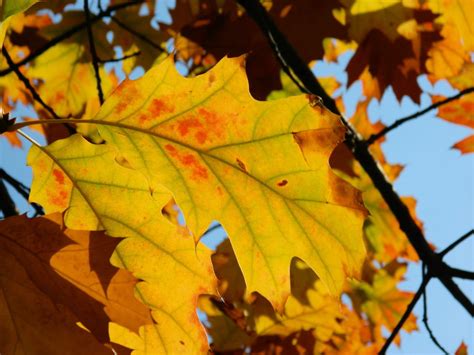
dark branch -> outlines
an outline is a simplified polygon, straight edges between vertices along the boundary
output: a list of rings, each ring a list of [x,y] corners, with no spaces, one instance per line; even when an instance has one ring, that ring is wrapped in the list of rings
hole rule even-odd
[[[405,123],[420,117],[432,110],[458,99],[467,94],[474,92],[474,87],[470,87],[459,92],[458,94],[441,101],[437,102],[426,108],[413,114],[403,118],[398,119],[391,125],[386,127],[379,132],[370,136],[367,140],[367,145],[371,145],[376,141],[384,136],[391,131]]]
[[[96,49],[92,30],[91,19],[91,15],[89,7],[89,0],[84,0],[84,10],[86,19],[88,39],[90,52],[92,58],[92,62],[94,69],[96,81],[99,100],[100,104],[102,105],[104,101],[104,96],[102,88],[101,81],[99,65],[99,60]]]
[[[135,57],[141,54],[141,52],[139,51],[137,51],[133,53],[128,55],[122,56],[124,57],[110,59],[106,60],[100,60],[99,58],[98,62],[103,64],[106,63],[111,63],[123,61],[130,58]]]
[[[58,119],[60,118],[50,106],[44,102],[36,90],[27,78],[23,74],[15,65],[12,59],[8,53],[6,47],[2,47],[2,52],[10,68],[12,68],[14,72],[17,76],[24,84],[28,90],[31,94],[34,100],[38,102],[53,118]]]
[[[474,305],[469,299],[462,291],[456,283],[451,279],[450,275],[445,275],[445,277],[441,277],[437,275],[437,276],[443,284],[450,292],[454,298],[455,298],[472,317],[474,317]]]
[[[433,342],[444,354],[448,355],[448,353],[444,348],[438,341],[434,335],[429,325],[428,320],[427,313],[428,315],[427,306],[427,293],[426,289],[424,293],[423,291],[423,322],[427,330],[430,337],[430,338]],[[427,278],[426,272],[426,268],[424,264],[422,268],[423,279]]]
[[[427,284],[430,280],[430,276],[426,276],[423,280],[409,305],[394,329],[382,348],[379,352],[379,354],[385,354],[391,344],[401,329],[408,318],[419,299],[424,292]]]
[[[160,51],[161,52],[165,52],[165,49],[162,48],[161,45],[156,43],[151,40],[146,36],[138,32],[124,23],[120,21],[120,20],[113,16],[112,15],[112,20],[119,26],[134,36],[145,42],[154,48]]]
[[[374,185],[380,193],[399,223],[401,229],[412,244],[421,260],[427,264],[430,273],[433,277],[437,277],[450,292],[453,296],[471,315],[474,313],[472,305],[465,295],[445,272],[447,267],[438,255],[432,251],[421,230],[411,215],[406,205],[394,190],[392,184],[386,179],[385,175],[369,151],[366,143],[341,115],[341,119],[347,128],[345,143],[353,153],[355,158],[359,162],[371,179]],[[327,94],[306,64],[299,56],[276,26],[264,8],[258,0],[237,0],[239,4],[243,6],[269,40],[274,43],[278,51],[277,55],[293,72],[309,92],[322,98],[327,108],[340,115],[334,100]]]
[[[18,213],[16,209],[15,204],[12,199],[2,179],[0,177],[0,210],[2,211],[4,218],[12,216],[19,214]]]
[[[9,183],[25,200],[29,202],[29,197],[30,189],[19,181],[14,178],[5,171],[4,169],[0,168],[0,179],[2,179]],[[34,203],[30,203],[33,208],[34,208],[35,212],[35,216],[40,215],[44,215],[44,212],[42,208],[38,205]]]
[[[10,67],[0,71],[0,77],[7,75],[24,65],[30,62],[57,44],[68,38],[72,36],[76,33],[84,29],[87,25],[87,21],[84,21],[58,36],[53,38],[46,44],[42,47],[36,51],[30,54],[23,59],[17,63]],[[138,5],[144,2],[144,0],[136,0],[134,1],[126,2],[111,6],[104,11],[101,11],[98,15],[91,18],[90,23],[92,24],[96,22],[105,17],[109,16],[114,12],[131,6]]]
[[[458,245],[468,238],[472,235],[474,234],[474,229],[472,229],[460,237],[455,241],[438,254],[441,256],[439,257],[443,257],[452,250]]]
[[[474,280],[474,272],[470,272],[465,270],[460,269],[451,267],[449,267],[448,270],[451,276],[470,280]]]

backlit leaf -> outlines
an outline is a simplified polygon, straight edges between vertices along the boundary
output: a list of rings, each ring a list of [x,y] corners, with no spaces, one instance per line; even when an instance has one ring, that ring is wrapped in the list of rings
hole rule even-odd
[[[276,308],[281,309],[289,292],[289,266],[293,257],[299,257],[314,269],[331,293],[339,293],[346,276],[357,274],[364,256],[364,249],[360,232],[365,213],[357,191],[334,175],[328,166],[328,155],[344,136],[344,129],[337,117],[308,98],[302,96],[266,102],[255,101],[250,95],[241,58],[223,60],[209,72],[193,79],[185,79],[177,73],[171,60],[154,67],[137,81],[125,81],[108,99],[94,120],[105,123],[98,126],[101,136],[109,143],[114,145],[131,165],[146,175],[151,185],[162,184],[171,190],[184,214],[187,223],[197,241],[213,220],[220,221],[228,233],[245,278],[248,293],[257,291],[269,299]]]

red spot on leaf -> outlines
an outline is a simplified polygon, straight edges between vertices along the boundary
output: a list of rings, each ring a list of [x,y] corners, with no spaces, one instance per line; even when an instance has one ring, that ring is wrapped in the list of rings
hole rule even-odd
[[[203,144],[214,139],[212,138],[223,138],[225,131],[226,123],[224,118],[209,110],[204,108],[199,108],[196,114],[188,115],[181,119],[177,123],[177,129],[178,133],[182,138],[192,133],[197,143]]]
[[[148,110],[153,117],[157,117],[165,113],[170,113],[174,112],[174,107],[172,106],[168,103],[162,100],[158,99],[153,99],[150,104],[148,108]]]
[[[140,124],[144,124],[147,121],[151,119],[151,117],[147,115],[144,114],[140,114],[139,117],[139,122]]]
[[[207,133],[203,131],[198,131],[195,136],[198,143],[203,144],[207,139]]]
[[[281,187],[282,187],[287,185],[288,183],[289,182],[285,179],[280,181],[276,184]]]
[[[55,180],[58,184],[63,185],[64,183],[64,173],[61,171],[57,169],[53,169],[53,175],[55,179]]]
[[[57,103],[58,103],[64,100],[65,98],[65,96],[63,92],[58,92],[55,95],[55,99],[53,100]]]
[[[116,113],[119,114],[125,110],[131,102],[136,101],[138,96],[139,96],[139,92],[135,85],[133,85],[133,81],[127,79],[115,89],[114,94],[115,95],[119,96],[120,101],[115,108]]]
[[[196,118],[196,117],[193,116],[186,118],[178,122],[178,130],[181,136],[186,136],[192,128],[202,128],[203,126],[201,122]]]
[[[208,178],[208,172],[206,168],[200,164],[199,160],[197,159],[195,155],[191,154],[183,154],[178,151],[175,147],[170,144],[166,144],[164,147],[169,153],[172,157],[177,159],[180,163],[186,167],[190,168],[191,172],[191,179],[196,181]]]
[[[59,190],[61,191],[55,191],[54,195],[50,196],[49,197],[50,202],[55,205],[57,206],[64,207],[66,203],[66,198],[67,200],[68,195],[67,191],[63,190]]]

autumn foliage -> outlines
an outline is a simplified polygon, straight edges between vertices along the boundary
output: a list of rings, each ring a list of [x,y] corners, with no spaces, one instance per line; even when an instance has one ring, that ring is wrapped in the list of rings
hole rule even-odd
[[[425,74],[432,83],[445,79],[460,92],[455,98],[431,97],[441,119],[473,128],[474,106],[474,35],[465,14],[474,12],[473,1],[261,0],[176,0],[176,7],[168,10],[162,1],[3,1],[1,9],[0,99],[5,114],[25,104],[35,110],[35,118],[4,114],[0,123],[1,137],[20,149],[26,140],[32,144],[26,162],[33,170],[33,181],[29,189],[4,172],[0,177],[0,207],[5,218],[0,225],[0,354],[224,354],[374,354],[390,344],[386,335],[398,327],[409,333],[420,327],[415,316],[406,311],[415,294],[399,289],[409,263],[421,262],[427,267],[426,282],[438,277],[469,313],[468,302],[454,290],[451,277],[470,272],[449,268],[423,237],[422,224],[415,214],[416,201],[387,190],[403,168],[387,163],[380,143],[393,128],[368,120],[368,105],[391,88],[399,101],[406,96],[419,104],[422,91],[417,78]],[[347,87],[332,77],[319,78],[320,92],[307,88],[311,80],[292,58],[296,58],[306,67],[333,62],[352,52],[347,68]],[[33,217],[17,214],[3,181],[21,190],[37,210]],[[357,81],[363,87],[354,115],[345,119],[341,93]],[[464,155],[474,151],[474,136],[452,144]],[[23,126],[41,133],[47,143],[42,147]],[[394,342],[400,345],[400,336],[394,331]],[[463,343],[457,351],[468,353]],[[273,34],[280,30],[285,40]]]

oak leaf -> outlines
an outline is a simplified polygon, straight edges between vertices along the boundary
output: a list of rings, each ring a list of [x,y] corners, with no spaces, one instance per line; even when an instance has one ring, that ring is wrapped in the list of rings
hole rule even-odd
[[[177,72],[171,59],[153,68],[137,81],[127,80],[109,97],[94,120],[98,125],[101,136],[116,147],[131,166],[145,174],[152,186],[161,184],[172,191],[196,240],[203,234],[213,220],[220,221],[229,235],[245,278],[248,294],[256,290],[272,302],[273,306],[281,310],[289,293],[289,266],[293,257],[299,257],[314,269],[331,293],[339,293],[346,275],[357,275],[365,253],[360,232],[365,213],[357,191],[334,175],[328,165],[328,157],[334,147],[343,139],[344,129],[338,118],[312,99],[301,96],[266,102],[255,101],[250,95],[241,58],[223,60],[209,72],[192,79],[183,78]]]

